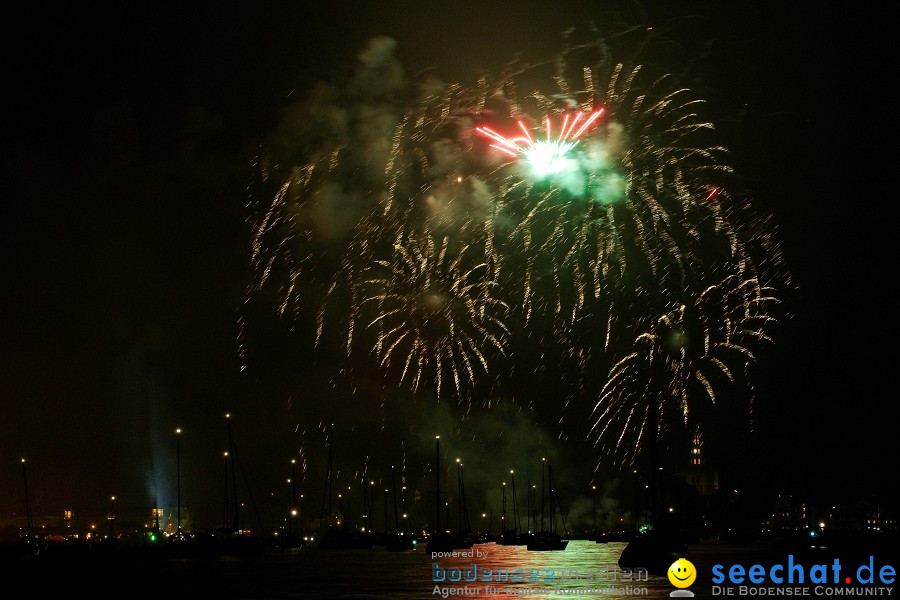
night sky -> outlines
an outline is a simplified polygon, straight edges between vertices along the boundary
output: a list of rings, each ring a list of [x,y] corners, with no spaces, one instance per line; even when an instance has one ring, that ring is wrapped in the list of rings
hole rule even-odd
[[[393,37],[408,76],[430,67],[445,81],[474,80],[480,69],[496,69],[519,54],[524,62],[546,59],[559,49],[559,31],[603,17],[592,2],[526,3],[334,3],[315,9],[300,2],[262,7],[177,7],[145,2],[111,9],[29,5],[26,18],[8,23],[4,35],[6,115],[0,352],[0,517],[22,510],[19,457],[29,458],[37,514],[102,512],[109,494],[121,496],[121,511],[141,515],[151,503],[152,473],[170,473],[176,425],[184,428],[195,505],[217,507],[219,457],[225,443],[223,412],[235,412],[238,442],[263,491],[282,479],[305,402],[319,402],[316,385],[287,398],[282,384],[241,375],[235,340],[237,315],[250,277],[247,190],[257,149],[272,139],[286,110],[322,80],[339,86],[351,75],[357,54],[375,34]],[[677,2],[619,6],[623,21],[670,27],[674,38],[700,56],[701,93],[710,99],[740,182],[775,219],[796,289],[786,301],[793,316],[779,332],[779,344],[760,362],[754,455],[772,494],[783,491],[827,502],[851,502],[872,494],[897,494],[896,476],[885,460],[896,451],[892,363],[895,309],[887,291],[897,268],[880,248],[895,193],[892,156],[876,140],[889,136],[878,91],[889,77],[877,71],[875,16],[814,12],[767,2]],[[306,357],[280,357],[277,366],[301,380]]]

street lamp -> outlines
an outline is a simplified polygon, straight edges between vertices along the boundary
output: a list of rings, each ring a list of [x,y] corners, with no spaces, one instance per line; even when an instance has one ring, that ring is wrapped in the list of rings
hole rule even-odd
[[[293,510],[292,482],[292,478],[287,478],[286,482],[287,484],[288,506],[288,515],[290,516]],[[288,524],[288,538],[289,540],[293,532],[293,519],[287,518]]]
[[[541,504],[541,531],[544,532],[544,500],[545,478],[545,474],[546,458],[542,456],[542,469]]]
[[[296,506],[296,483],[295,470],[296,460],[291,458],[291,479],[292,483],[291,488],[291,497],[290,502],[292,507]]]
[[[182,431],[179,427],[175,429],[177,444],[177,530],[177,534],[182,534],[181,515],[181,485],[180,462],[180,455],[181,435]]]
[[[109,537],[114,539],[114,532],[115,510],[115,505],[116,497],[111,495],[110,514],[108,518],[109,524]]]
[[[228,486],[228,458],[229,454],[228,451],[224,451],[223,455],[224,459],[224,482],[223,505],[223,516],[222,529],[224,533],[229,528],[229,502],[228,495],[229,497]]]

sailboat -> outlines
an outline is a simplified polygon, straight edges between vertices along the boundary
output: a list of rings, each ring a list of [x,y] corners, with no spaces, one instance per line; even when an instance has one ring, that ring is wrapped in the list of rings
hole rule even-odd
[[[28,532],[17,544],[16,548],[18,556],[27,557],[37,557],[42,551],[46,549],[44,543],[36,538],[27,478],[26,467],[26,458],[21,459],[25,497],[27,521]]]
[[[245,531],[241,524],[240,515],[240,504],[238,494],[238,481],[236,476],[238,456],[235,449],[234,437],[232,431],[232,417],[230,413],[225,414],[228,450],[223,453],[224,462],[223,501],[223,519],[221,531],[224,544],[220,550],[225,554],[249,554],[261,552],[263,548],[263,544],[259,538],[249,536],[249,531]],[[245,486],[248,495],[255,512],[255,507],[249,485]],[[247,482],[247,477],[242,468],[245,485]],[[262,523],[259,523],[259,532],[263,531]],[[229,492],[229,478],[231,482],[231,488]]]
[[[440,458],[440,436],[436,436],[436,494],[435,499],[436,503],[435,522],[435,526],[430,536],[426,549],[426,553],[439,552],[448,552],[457,549],[471,548],[474,544],[465,531],[461,531],[454,535],[447,530],[442,530],[440,517],[441,509],[440,482],[441,461]],[[462,488],[460,488],[460,494],[462,494]],[[449,510],[447,520],[449,521]],[[460,472],[458,467],[458,477]]]
[[[526,545],[529,541],[530,535],[520,530],[520,522],[515,481],[514,471],[510,470],[511,479],[513,515],[512,527],[505,528],[497,537],[496,543],[500,545]],[[503,487],[502,505],[503,507],[503,518],[501,522],[505,525],[506,521],[506,488],[504,482]]]
[[[373,542],[370,536],[357,534],[341,526],[342,519],[333,519],[332,497],[333,493],[332,487],[334,432],[334,427],[332,423],[328,440],[328,458],[325,487],[319,525],[318,548],[322,550],[343,549],[372,549]],[[325,517],[326,502],[328,510],[328,528],[323,532]],[[365,498],[365,489],[363,485],[363,493]]]
[[[549,530],[543,530],[530,537],[527,546],[527,550],[532,551],[558,551],[563,550],[567,547],[568,541],[562,539],[555,530],[555,515],[553,502],[554,496],[554,492],[552,472],[552,465],[548,464],[549,480],[550,528]],[[542,467],[542,495],[541,502],[542,506],[541,515],[542,526],[543,524],[543,503],[544,495],[543,472]]]
[[[386,549],[390,552],[400,552],[414,549],[414,544],[411,536],[406,534],[406,532],[400,532],[399,527],[395,470],[393,464],[391,467],[391,475],[393,499],[394,525],[395,525],[393,534],[386,537]]]

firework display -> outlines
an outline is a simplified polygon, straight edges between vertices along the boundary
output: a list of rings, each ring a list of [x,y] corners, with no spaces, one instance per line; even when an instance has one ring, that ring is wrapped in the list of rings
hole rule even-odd
[[[372,269],[373,275],[363,281],[363,286],[373,291],[362,300],[362,305],[373,304],[374,318],[367,326],[377,331],[374,351],[382,367],[397,363],[403,365],[398,380],[404,382],[410,377],[414,391],[419,387],[425,367],[433,367],[436,392],[440,397],[445,370],[453,380],[455,393],[462,393],[460,379],[475,380],[475,368],[484,373],[490,373],[488,358],[494,351],[504,353],[505,338],[508,333],[503,320],[507,307],[503,301],[492,296],[495,283],[484,278],[485,262],[469,268],[465,263],[467,247],[451,256],[447,237],[439,246],[429,236],[423,243],[413,238],[395,241],[394,255],[390,261],[376,261]]]
[[[578,139],[594,122],[605,110],[601,108],[592,113],[579,127],[579,122],[585,113],[578,111],[573,116],[566,114],[557,139],[553,140],[551,136],[551,121],[549,117],[545,120],[546,139],[536,141],[521,120],[517,122],[525,137],[507,138],[487,127],[478,127],[475,131],[495,141],[491,146],[513,157],[521,154],[528,160],[537,178],[551,175],[575,166],[574,162],[566,156],[578,144]]]
[[[704,102],[675,78],[634,60],[615,62],[605,41],[599,40],[565,50],[557,59],[535,67],[512,68],[493,79],[483,76],[471,90],[458,84],[421,86],[418,101],[381,94],[350,115],[332,142],[308,153],[312,158],[292,168],[261,159],[261,181],[275,190],[253,205],[253,281],[248,293],[273,298],[279,315],[296,328],[313,331],[309,344],[339,346],[349,362],[377,364],[387,382],[436,397],[486,404],[505,379],[495,364],[512,364],[521,348],[540,349],[543,362],[575,362],[578,374],[559,390],[560,396],[594,394],[588,403],[539,401],[590,420],[590,438],[602,452],[628,464],[641,452],[648,435],[658,436],[676,422],[689,427],[696,405],[716,405],[719,390],[751,370],[757,345],[770,342],[779,287],[788,282],[771,225],[751,209],[746,197],[730,193],[727,151],[717,142],[713,124],[703,116]]]
[[[633,341],[633,350],[615,364],[594,408],[593,436],[597,444],[624,463],[632,463],[642,451],[649,438],[658,438],[669,424],[680,424],[689,430],[697,425],[696,413],[713,408],[718,400],[716,389],[721,386],[734,385],[738,377],[746,378],[750,363],[756,360],[755,349],[774,340],[767,334],[767,326],[775,321],[771,308],[779,301],[754,278],[745,279],[735,275],[705,289],[688,304],[677,304],[656,318],[648,318],[646,328]]]

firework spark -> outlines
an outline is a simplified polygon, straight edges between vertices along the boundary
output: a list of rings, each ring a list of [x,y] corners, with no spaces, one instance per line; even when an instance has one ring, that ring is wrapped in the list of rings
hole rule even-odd
[[[537,162],[556,174],[545,183],[530,180],[522,171],[497,170],[491,183],[505,215],[517,216],[508,246],[530,258],[525,267],[511,274],[520,278],[515,287],[530,295],[520,302],[525,308],[539,303],[574,322],[578,315],[614,301],[622,306],[643,302],[642,311],[658,311],[658,298],[672,297],[691,290],[694,282],[714,264],[753,264],[750,256],[772,233],[742,221],[735,202],[721,182],[732,170],[723,160],[727,153],[710,134],[714,125],[701,117],[702,101],[668,77],[643,79],[644,68],[615,65],[604,87],[596,86],[601,74],[588,68],[583,72],[586,91],[575,93],[569,103],[583,107],[572,119],[567,113],[546,159]],[[538,146],[520,119],[523,136],[506,138],[484,124],[476,130],[494,141],[493,146],[521,156]],[[552,113],[560,98],[534,93],[530,96],[543,112]],[[577,138],[580,152],[572,154],[566,145]],[[560,88],[568,90],[573,87],[559,77]],[[601,103],[605,108],[586,112]],[[583,123],[578,116],[591,114]]]
[[[752,212],[746,198],[729,192],[729,168],[701,99],[671,76],[651,76],[652,67],[613,62],[603,40],[566,49],[552,78],[557,93],[532,91],[520,101],[516,91],[536,80],[541,65],[480,80],[473,90],[458,84],[431,87],[425,96],[379,122],[375,143],[363,114],[386,115],[388,108],[361,110],[353,122],[363,133],[347,133],[304,165],[289,170],[256,208],[252,258],[256,278],[247,293],[273,292],[278,314],[296,321],[310,320],[315,340],[339,339],[346,370],[374,357],[390,382],[464,401],[480,380],[498,383],[496,362],[515,353],[510,365],[541,357],[535,374],[556,357],[572,366],[559,368],[563,401],[528,398],[527,405],[570,414],[567,423],[584,422],[585,412],[593,415],[592,439],[608,453],[621,456],[625,440],[637,440],[626,460],[633,460],[647,438],[651,415],[660,414],[662,424],[677,412],[682,423],[744,373],[760,342],[768,341],[770,287],[788,283],[771,221]],[[581,61],[592,66],[568,73],[564,65],[578,53],[598,53]],[[649,406],[642,398],[655,389],[664,389]]]
[[[771,308],[778,302],[769,289],[762,287],[757,279],[730,276],[718,284],[707,287],[689,304],[679,304],[657,318],[647,330],[639,334],[634,341],[633,351],[614,365],[594,407],[593,440],[606,452],[624,463],[633,463],[649,439],[659,436],[674,423],[687,427],[699,420],[695,414],[714,409],[720,400],[716,390],[719,385],[733,385],[746,373],[746,364],[756,361],[755,349],[760,343],[773,342],[768,329],[778,321],[771,315]]]
[[[574,116],[566,114],[557,138],[552,140],[552,123],[549,116],[544,120],[546,140],[535,140],[521,119],[517,124],[525,136],[506,137],[485,126],[476,127],[476,131],[495,142],[491,146],[513,157],[523,156],[530,165],[537,177],[541,178],[574,167],[576,163],[566,155],[577,146],[579,137],[592,126],[605,111],[602,107],[589,115],[583,124],[578,125],[585,112],[577,111]]]
[[[402,365],[398,376],[401,383],[407,382],[414,392],[430,374],[439,398],[446,380],[452,380],[455,394],[460,399],[475,382],[477,373],[489,374],[491,370],[489,359],[504,353],[509,332],[503,320],[509,307],[494,295],[495,283],[487,277],[487,266],[483,261],[473,264],[468,255],[468,245],[454,251],[447,237],[438,244],[429,235],[423,239],[401,236],[395,241],[393,258],[377,261],[362,285],[364,295],[363,306],[373,308],[376,314],[367,325],[375,334],[374,351],[382,367],[389,369],[394,364]]]

